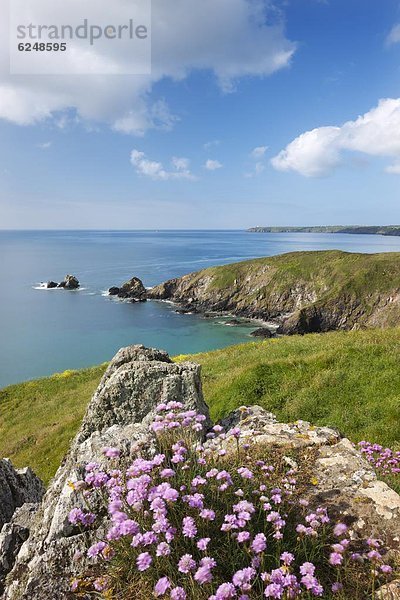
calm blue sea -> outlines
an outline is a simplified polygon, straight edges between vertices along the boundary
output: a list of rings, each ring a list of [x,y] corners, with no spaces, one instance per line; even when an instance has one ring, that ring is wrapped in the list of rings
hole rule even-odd
[[[239,231],[82,231],[16,232],[2,231],[0,237],[0,386],[42,376],[69,369],[80,368],[109,360],[121,346],[137,343],[163,348],[172,354],[203,351],[250,340],[248,327],[228,327],[218,318],[210,320],[194,315],[177,315],[170,304],[157,302],[130,305],[102,295],[111,285],[118,285],[134,275],[140,277],[146,286],[151,286],[167,279],[209,266],[296,250],[338,249],[350,251],[371,252],[400,251],[400,238],[362,235],[320,234],[258,234]],[[77,292],[35,289],[40,282],[50,279],[60,281],[69,272],[79,277],[83,289]]]

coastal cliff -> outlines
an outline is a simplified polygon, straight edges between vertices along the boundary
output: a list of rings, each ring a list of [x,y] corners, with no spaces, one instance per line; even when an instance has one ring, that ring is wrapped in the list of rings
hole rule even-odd
[[[388,327],[400,324],[400,253],[373,254],[369,255],[335,251],[297,252],[210,268],[162,283],[148,292],[149,298],[174,301],[195,311],[210,311],[227,312],[242,316],[274,322],[279,325],[278,334],[299,334],[372,327]]]

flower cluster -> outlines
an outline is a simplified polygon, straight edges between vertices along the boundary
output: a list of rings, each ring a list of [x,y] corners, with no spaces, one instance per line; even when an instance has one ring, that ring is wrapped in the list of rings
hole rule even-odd
[[[360,450],[365,456],[368,461],[372,464],[374,468],[386,475],[392,474],[393,475],[400,475],[400,451],[395,452],[378,444],[374,444],[366,441],[361,441],[358,446]]]
[[[321,597],[365,599],[372,597],[377,586],[392,576],[391,566],[384,560],[384,549],[378,540],[368,540],[363,550],[353,548],[348,529],[344,523],[332,523],[324,506],[310,507],[298,487],[298,473],[292,468],[279,468],[248,453],[248,444],[241,444],[241,431],[236,427],[226,434],[216,425],[207,437],[214,444],[214,451],[190,437],[202,429],[205,417],[191,410],[186,412],[180,402],[161,404],[152,427],[159,440],[159,452],[151,457],[137,457],[127,469],[115,468],[119,454],[116,448],[103,449],[110,466],[107,470],[94,462],[87,465],[84,479],[73,486],[82,493],[88,506],[98,506],[100,500],[105,502],[110,524],[103,539],[96,540],[86,552],[96,574],[91,580],[96,593],[113,590],[119,598],[132,597],[128,590],[134,579],[144,587],[144,596],[177,600],[215,600],[269,598],[287,599]],[[96,514],[76,508],[70,512],[70,522],[77,526],[91,526]],[[223,457],[221,441],[232,436],[237,442],[238,452],[233,456]],[[74,579],[73,590],[79,591],[79,583]]]

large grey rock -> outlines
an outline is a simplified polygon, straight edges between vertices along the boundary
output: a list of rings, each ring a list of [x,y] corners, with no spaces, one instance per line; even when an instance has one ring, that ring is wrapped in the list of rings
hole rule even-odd
[[[89,405],[81,427],[63,464],[57,472],[36,515],[29,539],[23,544],[13,571],[9,574],[4,599],[22,599],[42,600],[69,598],[69,582],[71,577],[80,573],[85,566],[84,559],[74,563],[73,557],[76,551],[84,551],[88,541],[86,536],[77,533],[67,520],[69,511],[79,503],[70,483],[81,479],[83,465],[90,461],[105,462],[102,452],[104,446],[116,446],[122,450],[122,460],[128,459],[141,445],[150,454],[154,448],[154,437],[149,428],[155,414],[155,408],[159,403],[174,400],[182,401],[187,408],[195,409],[207,416],[206,426],[210,425],[208,409],[202,395],[199,365],[191,363],[174,364],[165,352],[133,345],[118,352],[105,373],[100,384]]]
[[[4,524],[10,521],[16,509],[27,502],[34,503],[40,502],[44,493],[44,487],[41,481],[30,468],[19,469],[15,469],[9,459],[2,459],[0,462],[0,530]]]

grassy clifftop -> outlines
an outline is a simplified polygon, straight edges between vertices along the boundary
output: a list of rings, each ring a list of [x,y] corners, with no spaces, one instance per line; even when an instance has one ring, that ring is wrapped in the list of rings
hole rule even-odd
[[[379,235],[388,236],[396,236],[400,235],[400,226],[396,225],[388,226],[322,226],[300,227],[261,227],[259,226],[248,229],[249,232],[262,233],[334,233]]]
[[[281,421],[307,420],[317,425],[328,425],[337,427],[355,442],[365,438],[390,446],[400,444],[400,371],[399,367],[400,345],[400,329],[329,333],[323,335],[297,336],[240,345],[213,352],[176,358],[176,360],[194,360],[203,366],[202,375],[205,397],[210,406],[213,418],[218,418],[242,404],[258,404],[277,414]],[[17,466],[31,465],[46,482],[54,474],[79,426],[86,407],[105,369],[104,365],[90,369],[70,372],[10,387],[0,390],[0,457],[10,457]]]
[[[247,316],[276,320],[281,323],[281,333],[306,333],[358,327],[386,327],[400,324],[400,253],[365,254],[349,253],[338,251],[321,251],[317,252],[298,252],[263,258],[217,267],[209,268],[157,286],[150,293],[152,298],[168,299],[205,310],[224,310]]]

